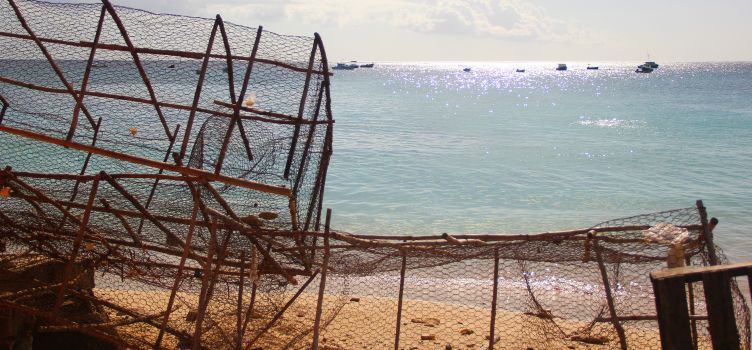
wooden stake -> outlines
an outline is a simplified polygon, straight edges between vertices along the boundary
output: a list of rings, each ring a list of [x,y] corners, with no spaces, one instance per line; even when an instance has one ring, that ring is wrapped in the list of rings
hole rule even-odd
[[[394,346],[394,350],[399,350],[399,343],[401,324],[402,309],[403,303],[404,284],[406,269],[406,254],[402,251],[402,260],[400,274],[400,283],[398,299],[398,307],[397,314],[395,335]]]
[[[598,237],[593,234],[593,244],[605,291],[611,319],[620,341],[621,350],[627,350],[627,345],[625,333],[618,319],[614,303],[610,284],[605,266],[602,258],[600,245],[598,243]]]
[[[320,326],[325,288],[330,253],[329,248],[329,234],[331,214],[331,209],[327,209],[325,229],[324,244],[325,250],[321,269],[322,269],[319,291],[316,310],[316,314],[313,329],[313,350],[318,350]]]
[[[491,309],[491,313],[490,328],[488,349],[493,350],[495,342],[495,326],[497,307],[498,284],[499,272],[499,248],[494,248],[494,258],[493,287]]]

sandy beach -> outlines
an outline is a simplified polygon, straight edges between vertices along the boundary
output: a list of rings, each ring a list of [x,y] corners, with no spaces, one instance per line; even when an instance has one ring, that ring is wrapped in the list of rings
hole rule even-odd
[[[430,349],[445,349],[448,344],[453,349],[485,349],[488,344],[490,310],[448,303],[412,300],[406,299],[403,304],[400,332],[399,348],[407,350]],[[391,298],[326,295],[322,322],[325,326],[321,333],[320,348],[329,350],[380,349],[393,349],[397,314],[397,299]],[[501,304],[497,312],[495,342],[495,349],[610,349],[619,347],[619,342],[610,323],[599,323],[593,326],[590,333],[582,331],[590,325],[586,322],[562,319],[502,310]],[[277,349],[281,348],[302,349],[310,346],[312,338],[311,327],[314,321],[317,295],[313,293],[302,293],[274,326],[253,345],[252,349]],[[236,319],[227,300],[219,296],[210,303],[203,326],[211,328],[203,337],[205,344],[234,341]],[[95,293],[100,297],[142,305],[141,314],[156,314],[165,311],[169,292],[148,292],[96,289]],[[243,342],[251,341],[274,315],[272,311],[287,301],[283,296],[258,293],[256,308]],[[195,299],[179,292],[175,304],[177,308],[173,313],[168,324],[173,329],[193,335],[194,316],[188,313],[195,308]],[[660,340],[657,328],[625,324],[627,343],[641,348],[660,348]],[[159,330],[142,322],[118,327],[119,336],[137,341],[147,347],[153,345]],[[161,346],[174,348],[179,346],[177,339],[167,332]],[[113,313],[112,318],[123,317]]]

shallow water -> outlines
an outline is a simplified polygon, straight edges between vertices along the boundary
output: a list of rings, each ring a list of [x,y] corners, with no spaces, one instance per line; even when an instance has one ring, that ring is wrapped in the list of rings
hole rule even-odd
[[[331,84],[335,122],[334,154],[327,179],[326,206],[333,208],[333,226],[337,229],[362,233],[423,234],[446,232],[500,232],[517,233],[585,227],[619,217],[692,206],[696,199],[703,199],[710,215],[717,217],[716,239],[734,262],[752,258],[752,242],[747,228],[752,227],[752,186],[750,182],[752,154],[752,85],[752,63],[664,63],[652,74],[634,74],[635,63],[600,63],[600,70],[586,70],[587,63],[570,63],[568,72],[555,71],[556,62],[524,63],[382,63],[371,69],[336,71]],[[516,73],[514,68],[526,68],[526,73]],[[463,72],[462,67],[472,67],[472,72]]]

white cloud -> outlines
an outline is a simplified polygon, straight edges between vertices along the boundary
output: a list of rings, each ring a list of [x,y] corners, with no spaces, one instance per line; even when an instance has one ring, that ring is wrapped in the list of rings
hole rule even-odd
[[[374,23],[413,30],[417,32],[500,37],[501,38],[526,38],[560,42],[578,41],[593,35],[580,25],[547,16],[543,9],[522,0],[465,0],[405,1],[387,0],[369,4],[369,6],[356,5],[350,0],[299,0],[285,4],[285,14],[290,18],[315,23],[333,23],[343,27],[360,23]]]
[[[237,0],[224,0],[203,4],[204,16],[220,13],[225,17],[240,19],[247,23],[257,23],[278,20],[284,20],[322,25],[322,24],[335,25],[344,29],[361,24],[373,24],[425,33],[468,35],[486,37],[532,39],[557,42],[580,42],[584,40],[591,40],[594,35],[581,25],[546,15],[544,9],[522,0],[393,0],[371,1],[366,3],[349,0],[272,0],[251,3]]]

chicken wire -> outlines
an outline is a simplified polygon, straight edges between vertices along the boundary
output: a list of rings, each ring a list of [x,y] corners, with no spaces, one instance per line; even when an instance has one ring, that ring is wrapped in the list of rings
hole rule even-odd
[[[285,36],[211,19],[156,14],[104,4],[63,4],[13,0],[0,4],[0,165],[7,167],[0,173],[0,318],[6,321],[5,342],[45,344],[83,348],[197,348],[274,349],[282,348],[357,349],[457,349],[660,348],[655,303],[648,273],[665,267],[672,245],[651,240],[644,230],[666,222],[688,230],[681,247],[686,264],[707,266],[709,250],[704,234],[703,211],[688,208],[609,221],[587,229],[527,235],[370,236],[339,231],[322,222],[321,206],[332,141],[332,121],[326,56],[319,37]],[[749,349],[749,311],[735,284],[734,302],[743,348]],[[697,348],[710,348],[707,320],[697,316],[692,322]],[[707,313],[701,298],[691,300],[694,316]],[[701,296],[700,283],[689,288]]]

